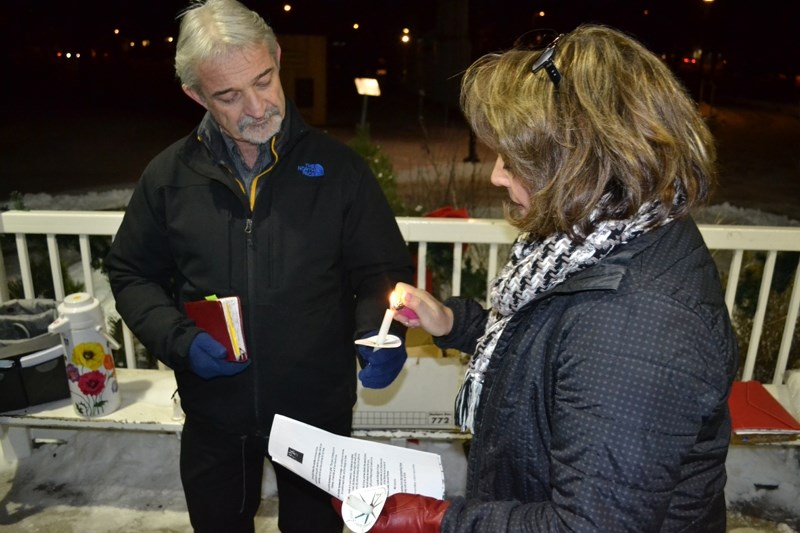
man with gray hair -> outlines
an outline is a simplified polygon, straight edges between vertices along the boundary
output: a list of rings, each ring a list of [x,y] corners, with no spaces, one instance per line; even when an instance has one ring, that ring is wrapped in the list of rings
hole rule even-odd
[[[395,283],[412,281],[412,261],[388,203],[365,161],[352,150],[305,123],[291,101],[285,97],[280,78],[281,49],[271,28],[259,15],[234,0],[210,0],[192,3],[182,14],[174,66],[184,92],[207,111],[196,129],[152,159],[140,179],[106,262],[117,308],[128,326],[151,353],[174,370],[186,418],[181,441],[180,472],[192,524],[196,531],[254,531],[254,517],[260,504],[263,470],[273,416],[279,413],[341,435],[350,435],[356,391],[356,355],[364,368],[357,375],[365,387],[383,388],[396,378],[406,358],[405,346],[356,352],[353,341],[377,330]],[[279,528],[285,532],[342,532],[342,523],[327,494],[275,464],[279,501]],[[241,362],[185,314],[185,304],[211,296],[239,298],[248,360]]]

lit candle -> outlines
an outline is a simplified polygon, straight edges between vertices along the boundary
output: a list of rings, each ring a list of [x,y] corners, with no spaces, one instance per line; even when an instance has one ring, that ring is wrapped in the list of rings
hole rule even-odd
[[[390,308],[385,311],[384,317],[375,341],[374,351],[382,347],[387,335],[393,319],[395,311]]]
[[[413,320],[418,319],[418,315],[411,309],[405,306],[400,300],[400,296],[394,291],[390,294],[390,308],[394,310],[396,314],[399,314]]]

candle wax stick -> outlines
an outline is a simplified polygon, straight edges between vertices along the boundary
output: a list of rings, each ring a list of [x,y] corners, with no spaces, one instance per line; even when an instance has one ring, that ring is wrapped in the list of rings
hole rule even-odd
[[[381,325],[377,336],[375,341],[375,345],[372,351],[375,351],[382,347],[388,333],[394,314],[394,309],[387,309],[384,316],[383,321]]]
[[[364,515],[369,515],[373,513],[374,507],[370,504],[363,500],[357,496],[350,494],[346,500],[347,504],[354,508],[355,510]]]

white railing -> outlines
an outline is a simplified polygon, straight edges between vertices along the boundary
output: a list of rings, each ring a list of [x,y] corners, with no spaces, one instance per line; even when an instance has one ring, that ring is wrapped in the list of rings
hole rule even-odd
[[[63,236],[78,236],[80,260],[85,291],[94,294],[92,258],[89,238],[103,236],[113,238],[122,219],[122,212],[54,211],[9,211],[0,214],[0,234],[14,235],[15,250],[6,250],[0,265],[0,302],[10,299],[8,278],[21,280],[24,298],[35,298],[42,289],[34,286],[28,236],[42,234],[45,238],[55,300],[63,300],[65,293],[59,238]],[[755,308],[745,361],[741,379],[752,379],[770,301],[772,283],[779,252],[800,252],[800,227],[701,225],[700,229],[709,248],[717,254],[728,253],[731,260],[717,263],[727,274],[725,300],[732,317],[737,306],[736,295],[741,283],[743,261],[746,253],[755,252],[766,254]],[[507,247],[514,239],[517,231],[503,220],[487,219],[445,219],[398,217],[398,223],[407,242],[417,244],[417,265],[419,285],[425,287],[430,243],[452,243],[453,261],[449,293],[456,296],[461,294],[465,245],[478,245],[471,249],[481,248],[487,288],[505,257]],[[791,352],[800,306],[800,264],[793,264],[792,286],[783,322],[781,339],[771,383],[782,384]],[[128,368],[136,368],[133,338],[129,330],[123,327],[123,340]],[[19,271],[7,276],[7,267],[15,254]]]

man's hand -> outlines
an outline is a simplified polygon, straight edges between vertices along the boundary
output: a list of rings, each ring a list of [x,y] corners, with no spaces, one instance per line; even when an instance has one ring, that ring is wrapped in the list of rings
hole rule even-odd
[[[358,377],[364,387],[376,389],[384,388],[391,384],[401,371],[407,358],[407,353],[403,340],[401,346],[394,348],[380,348],[376,350],[370,346],[358,345],[358,353],[366,366],[359,372]],[[378,332],[373,330],[364,337],[369,338]]]
[[[370,533],[439,533],[442,519],[451,502],[445,500],[441,500],[425,496],[403,493],[398,493],[388,497],[384,506],[377,520],[370,530]],[[332,497],[332,503],[335,509],[341,514],[342,501]]]
[[[215,340],[207,332],[201,332],[194,339],[190,347],[188,359],[191,370],[203,379],[210,379],[222,376],[231,376],[240,373],[251,364],[249,360],[243,363],[226,361],[227,351],[224,346]]]

